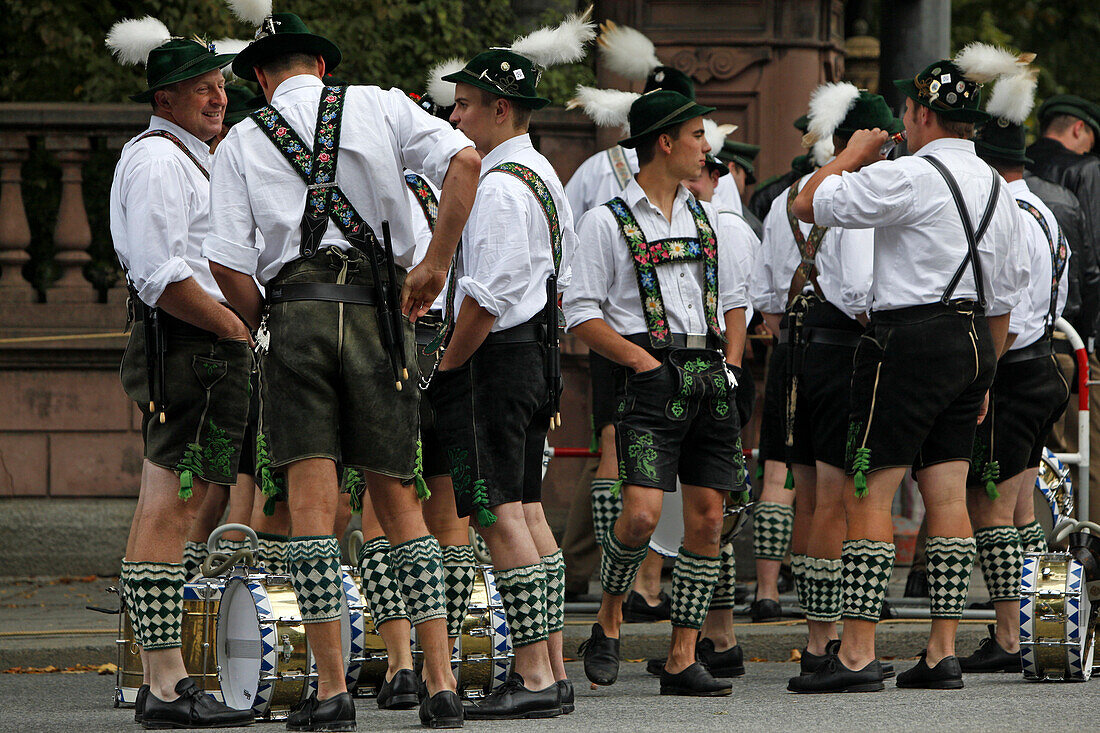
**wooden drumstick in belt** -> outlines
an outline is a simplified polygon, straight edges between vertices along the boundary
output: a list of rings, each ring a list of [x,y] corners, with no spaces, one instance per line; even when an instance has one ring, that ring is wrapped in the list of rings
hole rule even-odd
[[[381,226],[389,280],[388,294],[390,301],[388,305],[393,326],[394,340],[394,348],[401,371],[402,379],[406,381],[409,377],[404,346],[404,330],[402,322],[402,314],[399,301],[400,293],[397,284],[396,269],[388,220],[383,220]]]

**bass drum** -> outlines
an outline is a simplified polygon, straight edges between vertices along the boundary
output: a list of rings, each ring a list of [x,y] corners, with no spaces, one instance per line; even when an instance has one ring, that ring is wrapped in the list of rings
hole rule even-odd
[[[1034,498],[1035,506],[1035,517],[1039,521],[1048,537],[1061,520],[1074,516],[1075,508],[1075,498],[1070,468],[1066,466],[1048,449],[1044,448],[1040,461]]]
[[[215,633],[219,607],[226,579],[218,578],[198,578],[184,585],[181,635],[183,659],[186,670],[200,690],[208,692],[218,700],[222,700],[215,658]],[[132,707],[143,679],[143,668],[140,655],[140,647],[135,641],[128,611],[123,607],[120,611],[119,635],[116,643],[118,651],[115,698],[115,707]]]
[[[456,642],[452,664],[458,684],[459,693],[469,699],[480,699],[508,680],[514,654],[503,603],[496,587],[491,565],[481,565],[477,568],[471,602],[462,629],[462,634]]]
[[[1021,656],[1024,678],[1031,680],[1053,680],[1086,681],[1091,677],[1095,647],[1095,619],[1086,586],[1082,567],[1071,555],[1063,553],[1026,553],[1024,560],[1021,588],[1020,634]]]
[[[216,644],[218,669],[225,704],[236,709],[252,709],[257,717],[272,720],[282,720],[296,704],[316,690],[316,667],[306,641],[305,629],[294,590],[287,576],[251,575],[232,579],[226,585],[218,615]],[[341,634],[342,652],[346,663],[350,656],[351,630],[347,598],[342,600]]]

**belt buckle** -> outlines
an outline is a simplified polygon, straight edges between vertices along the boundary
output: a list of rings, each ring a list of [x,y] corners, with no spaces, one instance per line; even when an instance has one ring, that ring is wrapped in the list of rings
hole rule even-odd
[[[685,339],[685,348],[694,349],[707,349],[707,334],[686,334]]]

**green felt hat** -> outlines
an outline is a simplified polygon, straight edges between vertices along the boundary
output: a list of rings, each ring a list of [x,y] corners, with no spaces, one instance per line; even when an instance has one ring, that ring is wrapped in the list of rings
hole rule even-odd
[[[746,173],[746,184],[751,185],[756,183],[754,164],[753,162],[761,150],[760,146],[732,140],[726,140],[722,148],[718,153],[718,158],[725,162],[732,162],[741,167]]]
[[[685,73],[673,67],[665,66],[657,66],[647,77],[643,94],[660,89],[677,92],[690,99],[695,99],[695,88],[693,80]]]
[[[959,66],[950,60],[941,60],[929,65],[912,79],[895,80],[894,84],[901,92],[914,101],[936,112],[948,120],[969,123],[980,124],[989,120],[990,116],[980,109],[982,85],[966,78]]]
[[[226,85],[225,90],[228,102],[224,115],[223,124],[227,127],[231,127],[242,120],[256,110],[268,104],[263,94],[254,94],[252,90],[246,87],[238,85]]]
[[[549,104],[550,100],[539,96],[536,88],[543,70],[527,57],[510,50],[494,48],[479,54],[469,61],[463,69],[442,77],[443,81],[468,84],[498,96],[515,101],[531,109],[540,109]]]
[[[881,95],[871,93],[865,90],[860,90],[859,96],[841,123],[837,127],[835,131],[849,136],[858,130],[878,128],[893,133],[900,132],[904,127],[902,121],[895,117],[884,99]]]
[[[1026,145],[1026,131],[1022,125],[1010,122],[1003,118],[995,118],[982,126],[978,131],[975,137],[975,146],[977,154],[984,159],[992,159],[1010,163],[1027,165],[1033,162],[1025,155]]]
[[[730,173],[727,165],[713,155],[709,153],[706,156],[706,167],[708,171],[717,171],[720,178]]]
[[[148,89],[129,98],[136,102],[148,102],[152,100],[156,91],[172,84],[199,76],[213,70],[222,68],[234,59],[234,54],[217,54],[213,43],[201,42],[195,39],[172,38],[149,53],[146,69]]]
[[[657,90],[641,96],[632,103],[628,117],[630,129],[634,134],[618,143],[624,148],[634,148],[646,137],[686,121],[716,112],[715,108],[702,106],[679,92],[662,90]]]
[[[305,23],[294,13],[274,13],[264,20],[258,31],[255,40],[239,53],[233,63],[233,74],[247,81],[257,81],[253,68],[272,58],[291,53],[301,53],[320,56],[324,59],[326,71],[331,71],[337,67],[343,57],[339,49],[333,42],[322,36],[311,33]]]
[[[1084,98],[1070,94],[1059,94],[1051,97],[1044,101],[1037,111],[1037,117],[1041,128],[1052,117],[1059,115],[1070,115],[1080,119],[1090,126],[1100,141],[1100,107]]]

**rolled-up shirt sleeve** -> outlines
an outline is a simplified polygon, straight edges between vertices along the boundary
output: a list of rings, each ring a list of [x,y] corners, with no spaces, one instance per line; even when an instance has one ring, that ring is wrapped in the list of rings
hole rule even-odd
[[[618,233],[610,212],[603,207],[597,207],[582,215],[577,226],[577,244],[573,259],[573,280],[563,298],[563,308],[567,330],[590,320],[604,317],[603,306],[607,299],[614,274],[613,245]]]
[[[473,143],[462,133],[444,121],[430,114],[418,106],[401,90],[394,88],[384,94],[388,117],[402,156],[402,167],[422,173],[438,187],[442,186],[453,157],[464,148],[473,147]]]
[[[128,275],[142,301],[155,308],[167,285],[190,278],[194,274],[185,259],[192,201],[185,175],[177,161],[171,158],[148,158],[135,163],[129,171],[123,193],[123,206],[135,214],[127,217],[126,239],[133,245],[128,253]]]
[[[899,161],[881,161],[858,171],[826,176],[814,193],[813,206],[815,223],[824,226],[837,226],[849,229],[871,228],[904,224],[916,209],[917,203],[912,182]]]
[[[528,206],[522,192],[511,191],[506,176],[494,176],[481,183],[469,221],[477,223],[473,231],[468,227],[463,240],[463,273],[458,281],[458,287],[491,314],[499,318],[506,310],[519,304],[532,276],[530,244],[527,234],[530,225]]]
[[[249,199],[235,130],[231,130],[229,135],[219,145],[215,152],[211,173],[210,226],[202,247],[202,255],[209,260],[239,272],[256,275],[260,254],[259,243],[255,237],[256,225]]]

